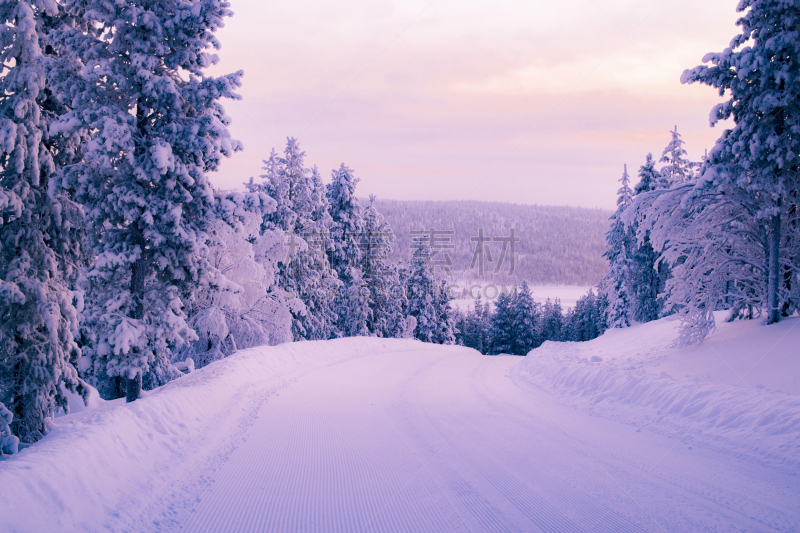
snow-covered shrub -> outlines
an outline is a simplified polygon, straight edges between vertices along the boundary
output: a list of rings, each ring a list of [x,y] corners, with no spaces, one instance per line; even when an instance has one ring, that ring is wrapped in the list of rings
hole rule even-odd
[[[18,450],[19,440],[11,431],[10,426],[13,419],[13,414],[7,409],[3,403],[0,403],[0,456],[5,454],[9,455],[17,453]]]
[[[197,339],[176,352],[173,360],[180,361],[190,358],[198,369],[239,349],[262,345],[275,345],[292,340],[290,306],[297,306],[292,297],[275,286],[275,277],[278,264],[284,258],[283,233],[276,230],[260,231],[261,215],[252,212],[250,216],[242,216],[235,228],[221,221],[214,226],[208,257],[219,273],[208,287],[200,291],[188,310],[189,324],[197,334]],[[222,203],[233,201],[232,195],[218,195]],[[233,193],[240,201],[244,195]]]

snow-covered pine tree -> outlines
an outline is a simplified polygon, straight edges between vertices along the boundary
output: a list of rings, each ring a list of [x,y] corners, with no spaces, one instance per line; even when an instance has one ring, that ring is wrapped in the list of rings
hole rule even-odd
[[[337,303],[338,325],[340,332],[361,330],[367,325],[353,322],[364,320],[365,316],[359,312],[352,316],[347,313],[369,305],[367,301],[353,302],[346,301],[353,298],[365,301],[369,296],[355,287],[364,281],[363,265],[364,253],[362,241],[364,230],[364,211],[354,194],[358,180],[352,170],[342,163],[338,169],[332,171],[332,181],[327,187],[327,197],[330,215],[333,222],[331,229],[332,248],[328,252],[330,264],[344,285]]]
[[[689,183],[666,190],[643,194],[634,205],[645,213],[640,224],[640,234],[647,230],[654,249],[660,252],[659,262],[671,263],[673,276],[667,283],[667,308],[675,308],[681,317],[683,325],[681,343],[691,343],[701,341],[714,326],[714,311],[726,308],[732,309],[732,318],[758,315],[765,306],[765,288],[767,280],[768,230],[754,215],[762,201],[760,194],[731,186],[723,187],[721,182],[713,178],[714,171],[710,168],[698,183]]]
[[[405,304],[404,291],[401,290],[399,275],[396,266],[389,261],[394,234],[374,205],[375,196],[371,196],[369,205],[364,211],[364,225],[361,243],[363,263],[364,280],[369,291],[371,313],[367,325],[370,333],[379,337],[403,338],[405,331],[405,316],[402,311]]]
[[[660,318],[663,305],[663,301],[659,300],[659,295],[664,289],[670,274],[668,266],[662,263],[658,263],[659,254],[654,251],[649,238],[649,232],[644,232],[639,236],[639,220],[634,218],[629,223],[633,235],[631,263],[629,282],[632,292],[632,319],[639,322],[647,322]],[[652,154],[648,154],[645,163],[639,168],[639,181],[634,189],[634,196],[658,189],[659,174],[655,167],[655,163]]]
[[[502,291],[498,295],[494,302],[494,311],[491,318],[491,354],[513,354],[513,350],[517,343],[516,337],[518,332],[514,330],[515,318],[515,303],[517,295],[516,291],[512,293]]]
[[[297,297],[304,305],[294,307],[292,329],[294,339],[323,340],[337,336],[337,317],[335,307],[341,284],[329,263],[326,251],[332,246],[330,238],[331,221],[323,185],[316,167],[310,170],[304,165],[305,153],[301,151],[297,139],[289,138],[282,157],[273,150],[264,167],[263,183],[259,185],[250,184],[251,191],[257,188],[264,191],[277,202],[276,211],[265,218],[264,228],[275,228],[285,233],[289,248],[286,260],[279,265],[276,284],[285,291]]]
[[[55,176],[60,168],[73,162],[80,138],[55,139],[49,135],[49,127],[63,110],[48,88],[48,83],[69,73],[76,65],[69,56],[58,57],[44,50],[49,48],[49,35],[54,25],[62,25],[56,3],[39,0],[0,2],[0,61],[4,68],[0,80],[0,403],[0,417],[11,426],[0,430],[0,436],[8,449],[12,448],[12,432],[26,444],[38,440],[46,432],[45,419],[59,409],[68,410],[65,390],[75,391],[83,386],[74,365],[80,352],[73,337],[78,333],[78,314],[72,290],[79,268],[85,259],[82,249],[83,233],[83,215],[81,210],[58,186]]]
[[[714,87],[722,95],[729,95],[729,99],[713,108],[710,117],[712,126],[721,120],[733,118],[735,126],[724,132],[709,155],[708,165],[713,169],[713,184],[703,184],[721,195],[740,188],[756,198],[755,211],[749,214],[765,226],[768,237],[766,249],[766,284],[763,304],[768,312],[768,323],[780,321],[782,307],[789,298],[790,291],[782,281],[782,270],[798,271],[797,257],[787,253],[800,237],[796,233],[787,235],[783,230],[788,211],[797,207],[799,186],[798,167],[800,159],[800,48],[800,0],[741,0],[736,9],[744,14],[736,23],[742,30],[723,52],[707,54],[703,59],[706,64],[684,71],[682,83],[701,83]],[[757,256],[750,259],[763,268]]]
[[[577,341],[581,342],[591,340],[602,334],[606,327],[606,323],[602,314],[604,305],[599,296],[596,296],[591,288],[588,293],[578,299],[574,308],[570,309],[565,318],[564,335],[565,340]]]
[[[340,317],[339,324],[339,331],[342,337],[369,336],[370,332],[368,325],[372,320],[372,308],[374,304],[370,296],[370,292],[367,282],[362,278],[361,269],[354,268],[349,270],[349,279],[338,309]]]
[[[176,363],[190,357],[195,367],[200,368],[239,349],[263,345],[275,345],[292,340],[290,307],[295,303],[286,299],[286,294],[275,286],[276,273],[279,264],[285,257],[283,232],[276,230],[262,230],[263,217],[274,212],[275,202],[264,193],[218,192],[216,197],[220,220],[212,227],[209,254],[212,264],[226,280],[219,279],[215,286],[205,287],[189,305],[187,310],[188,322],[200,338],[178,350],[173,358]],[[231,226],[221,220],[238,220],[238,224]]]
[[[475,326],[476,318],[474,308],[468,308],[464,310],[457,309],[455,314],[458,330],[456,333],[457,344],[461,345],[481,351],[478,341],[477,343]]]
[[[90,354],[94,365],[110,375],[127,379],[126,396],[129,402],[139,397],[144,377],[146,387],[156,386],[168,378],[170,350],[197,338],[186,322],[182,301],[192,298],[212,270],[205,255],[208,228],[213,221],[214,196],[205,172],[216,170],[222,156],[229,156],[241,146],[230,138],[226,125],[230,122],[218,100],[239,97],[234,91],[240,84],[241,72],[214,78],[203,72],[219,58],[209,50],[221,47],[213,33],[223,25],[223,19],[232,14],[225,0],[133,0],[126,2],[108,2],[104,0],[62,0],[63,9],[80,27],[64,28],[55,34],[58,49],[79,56],[84,65],[79,77],[56,86],[59,98],[73,107],[50,131],[68,134],[82,127],[90,131],[82,162],[70,168],[62,178],[66,186],[76,188],[76,198],[85,205],[89,222],[100,231],[95,262],[88,272],[87,317],[95,328]]]
[[[513,322],[514,340],[512,346],[512,353],[519,355],[527,355],[530,351],[539,346],[543,342],[540,338],[541,320],[540,306],[533,299],[528,285],[525,280],[519,289],[513,302]]]
[[[661,183],[661,176],[659,172],[655,167],[655,162],[652,153],[648,153],[644,164],[640,167],[638,175],[639,177],[639,181],[634,189],[633,194],[637,195],[642,192],[647,192],[659,188],[659,184]]]
[[[414,338],[426,342],[437,344],[451,344],[455,341],[452,318],[450,314],[449,299],[444,280],[437,279],[432,272],[430,261],[430,249],[425,246],[424,240],[418,240],[414,243],[415,251],[408,269],[407,276],[405,280],[407,301],[406,315],[413,317],[416,326],[413,331]]]
[[[437,316],[438,331],[436,337],[436,342],[439,344],[451,345],[455,343],[455,329],[456,327],[450,304],[452,297],[448,289],[448,281],[440,278],[437,285],[437,289],[434,293],[434,298],[433,303]]]
[[[452,314],[452,318],[456,329],[454,330],[455,344],[461,346],[467,346],[466,343],[465,333],[467,330],[467,323],[470,311],[469,310],[463,311],[458,308],[454,308]]]
[[[609,271],[604,280],[604,285],[609,303],[607,320],[610,327],[621,328],[630,326],[632,310],[631,293],[630,289],[633,240],[630,227],[626,226],[622,218],[623,213],[631,204],[633,195],[629,183],[629,177],[626,164],[620,181],[622,185],[618,191],[617,210],[611,218],[611,228],[606,236],[607,248],[604,256],[609,262]]]
[[[553,301],[548,297],[542,309],[541,330],[541,338],[542,342],[549,340],[552,341],[560,341],[564,340],[563,327],[564,329],[564,318],[560,300],[557,298]]]
[[[659,173],[659,188],[667,188],[687,182],[694,178],[694,169],[699,165],[688,160],[686,151],[683,146],[685,144],[677,130],[677,125],[671,133],[671,140],[665,148],[659,161],[666,164],[661,169]]]
[[[4,455],[12,455],[18,453],[19,439],[12,433],[11,426],[13,419],[13,413],[7,409],[3,403],[0,403],[0,458]]]
[[[487,354],[491,351],[491,339],[492,319],[493,315],[492,311],[492,307],[489,301],[483,303],[482,311],[476,315],[479,338],[482,349],[482,353]],[[476,310],[478,309],[478,305],[476,303]]]

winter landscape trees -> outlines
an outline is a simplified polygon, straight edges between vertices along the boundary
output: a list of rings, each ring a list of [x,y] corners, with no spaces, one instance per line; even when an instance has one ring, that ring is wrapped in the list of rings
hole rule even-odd
[[[49,417],[68,408],[67,396],[96,387],[105,398],[137,399],[145,391],[246,347],[349,336],[410,337],[429,343],[466,345],[486,354],[526,354],[547,341],[588,341],[605,331],[678,313],[684,323],[684,342],[700,341],[714,326],[714,311],[730,310],[729,319],[765,317],[770,324],[799,311],[800,233],[798,158],[800,153],[800,18],[796,1],[743,0],[741,32],[723,52],[706,56],[704,65],[684,72],[683,82],[708,84],[730,98],[712,111],[712,124],[731,117],[734,123],[702,161],[690,162],[677,126],[658,160],[648,153],[634,187],[625,165],[604,255],[592,238],[563,247],[563,231],[571,224],[600,239],[605,212],[503,205],[503,217],[495,205],[406,205],[358,198],[356,171],[341,163],[326,184],[316,166],[309,166],[297,139],[289,138],[283,151],[269,153],[260,180],[250,179],[245,191],[214,191],[207,175],[242,147],[230,136],[222,99],[236,99],[243,72],[214,77],[206,69],[217,62],[215,33],[231,13],[225,0],[108,2],[99,0],[22,0],[0,3],[0,59],[0,389],[0,449],[6,454],[45,435]],[[497,268],[481,277],[506,276],[513,285],[490,302],[479,299],[466,311],[455,310],[444,273],[452,275],[436,244],[437,220],[492,219],[493,242],[510,243],[513,261],[516,226],[508,221],[526,214],[548,234],[548,249],[523,248],[518,271]],[[565,313],[559,301],[535,302],[528,281],[597,282],[608,260],[608,275]],[[483,254],[485,227],[456,238],[475,241]],[[563,248],[562,266],[540,252]],[[401,247],[412,257],[397,259]]]
[[[705,64],[683,72],[683,83],[701,83],[714,87],[729,99],[711,110],[711,125],[732,117],[735,126],[726,130],[702,163],[688,163],[676,129],[662,159],[661,180],[654,180],[650,158],[643,168],[635,200],[622,216],[628,227],[635,228],[638,244],[636,256],[650,265],[655,251],[658,276],[650,272],[648,294],[665,265],[669,279],[658,290],[665,304],[659,313],[676,312],[683,318],[685,343],[701,340],[714,326],[714,310],[730,309],[729,320],[765,315],[769,324],[797,311],[798,293],[797,283],[799,235],[797,206],[800,117],[797,81],[800,75],[800,16],[796,2],[745,0],[736,8],[744,13],[737,23],[742,30],[722,53],[707,54]],[[626,280],[643,285],[629,274],[612,272],[610,283],[617,284]],[[619,247],[619,237],[609,243]]]
[[[79,350],[74,338],[78,330],[78,303],[71,292],[83,260],[81,209],[59,189],[57,173],[77,157],[75,139],[51,137],[49,129],[63,109],[54,98],[47,80],[62,75],[72,67],[70,60],[46,53],[46,36],[53,29],[58,12],[51,2],[4,2],[0,7],[2,46],[0,60],[8,69],[0,78],[0,415],[4,419],[1,439],[10,439],[10,430],[25,442],[37,441],[45,432],[45,419],[54,409],[67,407],[66,389],[75,390],[81,383],[73,365]]]

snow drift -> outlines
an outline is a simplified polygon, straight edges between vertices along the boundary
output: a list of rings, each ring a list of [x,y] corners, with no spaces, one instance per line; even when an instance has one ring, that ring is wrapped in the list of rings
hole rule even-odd
[[[689,347],[672,347],[679,334],[679,321],[669,318],[624,329],[610,330],[598,339],[583,343],[547,342],[529,353],[526,359],[511,371],[514,379],[530,382],[560,397],[565,403],[588,410],[593,414],[651,430],[689,442],[700,443],[748,459],[797,470],[800,462],[800,318],[793,318],[772,326],[763,326],[759,321],[724,323],[718,316],[719,327],[703,344]]]

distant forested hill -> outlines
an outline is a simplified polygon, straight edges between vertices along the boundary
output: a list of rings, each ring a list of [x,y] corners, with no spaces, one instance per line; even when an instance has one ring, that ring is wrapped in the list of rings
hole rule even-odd
[[[434,259],[439,266],[437,272],[448,262],[448,253],[452,274],[456,280],[490,280],[494,282],[519,282],[526,280],[530,283],[545,284],[593,285],[598,283],[607,270],[607,263],[601,256],[605,249],[605,234],[609,227],[610,211],[558,206],[519,205],[507,203],[472,201],[412,201],[376,200],[376,206],[394,231],[396,238],[392,253],[392,259],[408,261],[412,254],[411,231],[435,229],[435,249],[440,248]],[[484,235],[484,276],[479,276],[479,260],[472,269],[472,263],[478,244],[481,227]],[[510,262],[509,243],[512,227],[519,241],[515,245],[515,272],[509,276]],[[498,273],[494,273],[502,252],[504,237],[506,241],[506,256]]]

